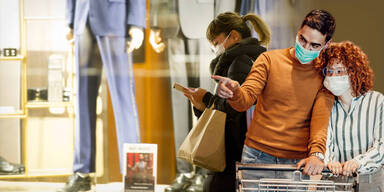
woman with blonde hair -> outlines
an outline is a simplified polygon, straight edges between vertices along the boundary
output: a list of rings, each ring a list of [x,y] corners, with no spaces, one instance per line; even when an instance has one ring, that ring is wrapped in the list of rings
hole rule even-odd
[[[259,55],[265,51],[270,41],[271,36],[269,28],[260,17],[254,14],[249,14],[242,16],[233,12],[220,13],[209,25],[206,34],[207,38],[211,44],[216,56],[211,62],[210,67],[210,71],[212,75],[218,75],[228,77],[237,81],[241,84],[245,79],[250,71],[253,63]],[[184,95],[190,100],[194,107],[195,115],[199,117],[207,106],[214,100],[216,109],[227,113],[225,129],[226,161],[226,169],[222,172],[210,172],[204,184],[204,191],[208,192],[221,191],[235,191],[236,176],[235,167],[236,161],[240,161],[247,129],[246,120],[246,112],[238,112],[229,105],[226,100],[215,95],[201,88],[190,88]],[[251,36],[252,31],[247,22],[249,22],[258,35],[258,39]]]

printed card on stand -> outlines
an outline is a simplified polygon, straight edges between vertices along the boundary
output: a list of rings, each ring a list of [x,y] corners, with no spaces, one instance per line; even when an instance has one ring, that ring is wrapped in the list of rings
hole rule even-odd
[[[157,144],[147,144],[141,143],[139,144],[124,144],[124,165],[125,169],[123,178],[124,188],[124,192],[154,192],[155,190],[156,179],[157,169]]]

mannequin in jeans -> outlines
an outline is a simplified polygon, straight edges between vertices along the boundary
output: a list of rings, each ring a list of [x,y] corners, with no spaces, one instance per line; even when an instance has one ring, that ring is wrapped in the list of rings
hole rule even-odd
[[[58,191],[67,192],[88,191],[91,187],[89,173],[95,172],[96,134],[96,100],[101,80],[101,75],[104,67],[105,71],[115,119],[120,165],[120,172],[124,174],[124,168],[123,143],[140,143],[140,137],[134,85],[132,59],[131,52],[141,46],[144,37],[143,28],[147,25],[145,24],[146,12],[146,1],[138,0],[83,0],[79,1],[71,0],[67,0],[67,23],[70,29],[67,37],[70,39],[74,36],[75,44],[75,64],[77,68],[76,75],[77,81],[77,95],[75,123],[73,175],[69,177],[65,186]]]

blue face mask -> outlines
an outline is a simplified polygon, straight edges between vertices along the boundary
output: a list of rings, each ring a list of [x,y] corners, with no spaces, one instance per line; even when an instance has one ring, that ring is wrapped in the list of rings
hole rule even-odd
[[[305,49],[299,42],[297,38],[296,39],[295,50],[295,54],[296,58],[300,61],[301,64],[308,64],[317,57],[318,57],[321,51],[324,47],[321,49],[317,51],[313,51]]]

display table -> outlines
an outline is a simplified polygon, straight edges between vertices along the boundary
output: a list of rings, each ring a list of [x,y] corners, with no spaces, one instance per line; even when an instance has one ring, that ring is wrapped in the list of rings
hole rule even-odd
[[[97,184],[96,187],[96,191],[99,192],[122,192],[122,190],[123,184],[119,182],[114,182],[116,183],[101,184]],[[155,192],[164,192],[165,187],[169,186],[167,185],[157,184],[156,187]]]
[[[64,186],[64,183],[39,182],[32,182],[10,181],[0,181],[0,191],[15,192],[37,192],[35,191],[44,192],[50,192],[55,191],[60,188]],[[101,184],[97,184],[95,188],[93,188],[93,191],[100,192],[123,192],[122,188],[123,186],[121,182],[113,182],[115,183]],[[167,185],[157,185],[156,188],[155,192],[163,192],[164,190]]]

